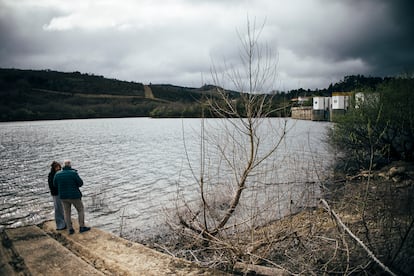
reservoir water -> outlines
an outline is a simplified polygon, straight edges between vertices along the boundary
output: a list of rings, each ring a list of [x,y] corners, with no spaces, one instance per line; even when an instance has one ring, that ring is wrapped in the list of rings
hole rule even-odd
[[[189,200],[197,199],[197,185],[191,172],[195,172],[199,169],[200,159],[200,145],[201,121],[206,125],[206,132],[221,132],[217,119],[171,119],[124,118],[120,119],[94,119],[0,123],[0,227],[17,227],[30,224],[36,224],[53,218],[53,203],[48,189],[47,178],[51,162],[55,160],[60,162],[69,158],[85,184],[81,189],[86,210],[86,220],[88,225],[106,230],[116,234],[122,232],[133,232],[140,236],[152,235],[163,227],[166,210],[175,206],[178,191]],[[272,118],[266,119],[268,123],[281,125],[286,121],[288,130],[286,138],[275,153],[272,172],[266,174],[272,183],[279,185],[278,191],[293,184],[316,181],[321,175],[326,174],[333,158],[324,142],[328,123]],[[277,141],[279,132],[265,131],[267,138],[262,141],[264,148],[268,146],[266,141]],[[221,163],[214,159],[204,162],[208,165],[219,167]],[[292,201],[292,194],[289,199],[285,198],[277,204],[282,205]],[[224,169],[215,179],[227,179]],[[300,196],[303,186],[299,185],[296,192]],[[77,218],[75,210],[72,217]]]

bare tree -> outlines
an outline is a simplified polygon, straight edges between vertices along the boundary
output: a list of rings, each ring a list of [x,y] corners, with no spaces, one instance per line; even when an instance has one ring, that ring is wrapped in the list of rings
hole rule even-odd
[[[216,88],[204,103],[205,112],[213,112],[218,119],[201,121],[197,159],[191,154],[188,146],[186,152],[197,189],[197,198],[180,195],[177,201],[176,215],[170,222],[176,233],[187,239],[187,243],[180,243],[173,255],[188,258],[207,266],[238,269],[246,273],[253,270],[262,275],[294,274],[307,275],[364,273],[374,271],[387,272],[392,275],[394,271],[407,271],[410,267],[397,268],[412,252],[414,222],[412,214],[412,184],[409,184],[409,193],[402,192],[391,180],[383,183],[371,177],[373,146],[378,142],[369,135],[371,160],[366,185],[351,182],[342,185],[342,181],[338,182],[338,191],[327,191],[329,197],[320,201],[324,208],[308,208],[306,212],[296,212],[294,201],[300,201],[306,206],[315,207],[318,188],[326,183],[310,182],[300,187],[308,192],[294,191],[292,183],[282,183],[278,168],[282,165],[296,163],[298,158],[283,159],[283,151],[292,146],[287,138],[288,128],[287,120],[274,120],[267,117],[273,112],[270,95],[264,93],[272,90],[271,85],[276,81],[277,57],[270,48],[258,43],[264,25],[258,27],[248,20],[246,35],[239,34],[241,45],[238,65],[225,63],[220,70],[213,66],[212,75]],[[304,170],[309,173],[318,161],[313,158]],[[232,84],[238,95],[223,89],[228,82]],[[391,239],[383,239],[392,233],[393,239],[398,241],[394,247]],[[374,120],[368,123],[368,130],[376,124]],[[398,213],[405,208],[409,210],[408,215]],[[288,168],[297,174],[302,168]],[[283,209],[287,200],[288,210]],[[379,205],[377,198],[383,198]]]
[[[205,106],[218,119],[201,121],[200,136],[200,163],[196,165],[190,163],[194,178],[198,186],[199,200],[193,201],[183,200],[177,209],[178,220],[185,232],[202,240],[204,245],[210,250],[217,250],[217,252],[228,252],[227,261],[233,263],[244,258],[250,259],[252,263],[261,258],[260,250],[269,246],[270,236],[253,234],[256,229],[276,219],[277,199],[280,194],[265,191],[270,187],[275,188],[275,171],[277,151],[283,144],[287,131],[287,120],[271,120],[267,117],[273,112],[271,95],[266,93],[271,91],[276,79],[278,57],[270,48],[258,42],[264,25],[258,26],[248,20],[246,36],[239,33],[240,45],[240,64],[225,64],[221,73],[213,66],[212,74],[216,89],[206,101]],[[231,83],[240,94],[236,96],[222,88],[222,83]],[[217,253],[224,262],[222,253]]]

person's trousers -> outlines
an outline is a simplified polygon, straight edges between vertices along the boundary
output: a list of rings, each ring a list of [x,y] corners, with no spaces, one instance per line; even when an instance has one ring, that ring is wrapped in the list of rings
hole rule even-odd
[[[83,227],[85,226],[84,219],[84,207],[81,199],[80,198],[78,199],[61,199],[63,205],[64,211],[64,215],[66,223],[67,228],[69,229],[73,229],[72,225],[71,216],[71,206],[73,205],[77,211],[78,215],[79,227]]]
[[[54,213],[55,217],[56,227],[57,230],[64,229],[66,226],[64,216],[64,212],[62,203],[60,198],[58,197],[60,196],[53,196],[54,208]]]

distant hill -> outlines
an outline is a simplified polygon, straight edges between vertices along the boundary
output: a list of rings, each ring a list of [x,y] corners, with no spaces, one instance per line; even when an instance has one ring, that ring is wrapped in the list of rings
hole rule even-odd
[[[200,117],[202,113],[201,103],[206,96],[215,96],[217,87],[213,85],[205,85],[199,88],[182,87],[169,84],[152,84],[146,85],[136,82],[130,82],[106,78],[102,76],[77,72],[68,73],[49,70],[0,69],[0,121],[37,120],[81,118],[130,117]],[[290,110],[285,108],[293,97],[304,96],[324,95],[329,97],[332,92],[341,91],[352,91],[357,89],[374,88],[387,79],[357,75],[345,77],[343,81],[331,85],[326,89],[306,90],[301,88],[287,92],[276,92],[268,94],[276,111],[271,116],[289,116]],[[233,91],[226,91],[230,97],[236,99],[240,97],[240,93]],[[204,116],[212,116],[207,111]]]
[[[0,84],[2,88],[6,87],[17,86],[20,88],[32,88],[68,92],[77,93],[100,94],[131,95],[143,96],[143,83],[128,82],[105,78],[102,76],[83,74],[79,72],[67,73],[48,70],[29,70],[7,69],[0,69]]]
[[[67,73],[48,70],[34,70],[0,69],[0,121],[83,118],[122,117],[137,117],[141,116],[164,117],[199,117],[201,113],[200,102],[203,95],[210,94],[214,92],[214,86],[204,86],[200,88],[192,88],[182,87],[166,84],[159,84],[146,86],[141,83],[123,81],[77,72]]]

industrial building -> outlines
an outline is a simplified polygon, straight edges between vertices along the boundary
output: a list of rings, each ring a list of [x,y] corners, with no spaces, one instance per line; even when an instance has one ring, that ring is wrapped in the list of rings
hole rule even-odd
[[[312,102],[312,106],[292,107],[291,112],[291,117],[295,119],[299,119],[317,121],[332,121],[335,117],[343,115],[346,113],[350,106],[351,97],[354,95],[358,102],[362,102],[366,98],[363,93],[341,92],[332,93],[332,97],[327,97],[319,96],[313,97]]]

